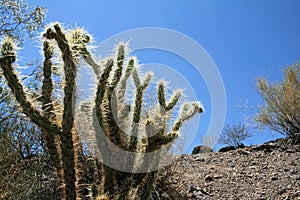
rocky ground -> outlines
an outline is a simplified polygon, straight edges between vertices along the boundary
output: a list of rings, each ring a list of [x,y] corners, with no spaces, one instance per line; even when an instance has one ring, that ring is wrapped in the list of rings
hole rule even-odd
[[[164,190],[168,193],[164,195],[166,199],[249,199],[253,200],[274,199],[283,199],[287,200],[294,199],[300,199],[300,145],[291,144],[291,141],[287,139],[280,139],[275,141],[269,142],[262,145],[247,147],[226,152],[214,152],[205,154],[187,155],[182,156],[169,170],[169,175],[165,182]]]

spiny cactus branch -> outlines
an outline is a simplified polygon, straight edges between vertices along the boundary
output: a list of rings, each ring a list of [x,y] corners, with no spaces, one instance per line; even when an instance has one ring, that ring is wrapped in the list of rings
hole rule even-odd
[[[158,84],[158,101],[160,105],[161,110],[161,114],[165,114],[165,112],[172,110],[179,100],[182,94],[182,91],[180,90],[176,90],[173,94],[168,104],[166,103],[165,92],[165,86],[163,81],[160,81]]]
[[[109,132],[110,140],[115,144],[119,146],[123,145],[122,144],[121,140],[121,131],[117,124],[115,119],[117,118],[118,112],[118,99],[116,95],[118,91],[114,91],[119,82],[122,76],[123,64],[125,56],[125,48],[124,44],[119,44],[118,46],[116,63],[117,65],[114,71],[113,76],[109,83],[107,87],[106,110],[104,114],[106,118],[106,122],[110,128]]]
[[[101,70],[101,66],[95,62],[95,61],[92,56],[92,55],[86,47],[83,47],[80,52],[81,55],[86,63],[91,66],[94,72],[97,77],[98,78],[99,78]]]
[[[58,46],[61,51],[64,64],[65,81],[64,94],[64,99],[63,103],[64,107],[63,113],[62,124],[61,147],[62,152],[63,170],[64,180],[66,184],[66,199],[76,199],[76,195],[75,184],[76,180],[75,165],[75,152],[74,148],[72,128],[74,127],[74,108],[73,108],[75,101],[75,81],[77,70],[74,57],[68,41],[65,36],[58,24],[54,25],[54,30],[50,29],[49,28],[44,36],[48,39],[54,39],[57,43]]]
[[[186,103],[188,102],[184,103],[182,107],[181,108],[180,116],[179,117],[175,123],[172,129],[173,132],[177,132],[182,127],[183,123],[193,117],[196,113],[200,113],[204,112],[203,106],[198,102]]]
[[[91,39],[91,37],[87,32],[80,28],[77,28],[69,32],[70,36],[71,34],[70,40],[71,46],[72,44],[72,48],[75,52],[75,54],[78,54],[79,53],[87,64],[91,66],[97,78],[99,78],[101,71],[101,66],[95,62],[92,55],[88,49],[87,46]]]
[[[133,75],[133,78],[135,75],[135,82],[139,82],[137,83],[136,83],[135,100],[133,118],[133,122],[132,126],[130,142],[129,149],[131,151],[135,151],[135,148],[136,150],[138,140],[137,139],[138,129],[138,125],[140,121],[141,117],[142,107],[143,99],[143,95],[145,90],[149,84],[152,77],[152,73],[148,73],[145,78],[142,85],[140,83],[140,79],[138,74]],[[133,68],[133,73],[137,73],[138,72],[134,69]]]
[[[139,88],[141,84],[140,81],[139,75],[136,67],[132,69],[132,77],[134,81],[135,87],[138,88]]]
[[[165,92],[165,89],[164,82],[160,81],[158,84],[158,101],[162,110],[165,110],[166,108]]]
[[[139,123],[141,117],[142,107],[143,97],[144,89],[141,87],[140,87],[136,89],[135,100],[134,109],[133,118],[133,122],[135,123]]]
[[[141,115],[142,108],[143,96],[145,90],[149,84],[151,80],[152,76],[152,73],[147,73],[147,74],[144,80],[142,85],[140,84],[140,79],[138,76],[138,74],[134,75],[137,77],[135,79],[139,80],[138,82],[139,82],[136,86],[135,99],[134,109],[133,118],[133,122],[135,123],[139,123]],[[133,69],[133,74],[137,72],[135,71],[137,70]]]
[[[75,89],[75,80],[77,72],[77,69],[75,64],[73,55],[67,40],[59,25],[57,23],[54,27],[55,31],[48,29],[45,35],[44,33],[44,36],[48,39],[55,39],[58,45],[58,46],[62,53],[62,56],[64,64],[65,79],[64,96],[65,94],[64,100],[64,104],[63,119],[62,124],[63,132],[67,133],[71,131],[73,125],[74,119],[74,110],[73,105],[74,107]]]
[[[165,109],[167,110],[165,111],[169,111],[172,110],[179,100],[182,94],[182,90],[176,90],[173,94],[170,101],[169,102]]]
[[[129,77],[131,74],[131,72],[135,65],[135,58],[130,58],[129,60],[123,76],[122,77],[119,83],[118,93],[117,95],[118,101],[118,105],[120,105],[120,110],[118,116],[119,119],[125,119],[128,115],[130,111],[130,105],[124,105],[124,99],[126,91],[127,83],[127,81]]]
[[[51,121],[53,122],[55,117],[55,115],[52,98],[51,98],[53,90],[53,84],[51,76],[52,74],[52,63],[51,59],[53,55],[53,48],[48,41],[44,41],[43,45],[44,57],[45,57],[43,69],[43,74],[44,78],[42,84],[42,96],[41,98],[43,114]],[[55,137],[56,137],[55,133],[44,130],[42,134],[46,137],[44,139],[44,143],[45,143],[51,159],[56,167],[59,172],[61,169],[61,165],[59,161],[59,153],[56,144]]]
[[[112,80],[110,84],[110,93],[114,90],[118,83],[121,78],[122,74],[123,64],[125,56],[125,48],[124,44],[120,44],[118,47],[117,62],[117,67],[114,72],[114,74]]]
[[[108,79],[113,66],[113,59],[109,59],[107,60],[102,73],[101,73],[97,88],[96,96],[95,101],[95,106],[97,118],[99,123],[101,127],[104,127],[103,120],[102,107],[102,103],[104,99],[104,96],[106,89],[105,85],[108,83]]]
[[[16,99],[20,104],[22,108],[25,115],[26,115],[35,123],[40,127],[41,127],[48,131],[58,134],[60,133],[60,128],[55,124],[49,121],[47,117],[42,115],[33,107],[31,103],[27,98],[22,85],[17,77],[12,64],[15,59],[15,56],[7,56],[0,58],[0,64],[3,71],[3,73],[5,77],[8,82],[8,85],[11,89],[16,98]]]
[[[42,107],[44,114],[49,120],[53,120],[55,117],[53,102],[51,98],[53,90],[53,84],[51,76],[52,74],[52,63],[51,59],[53,55],[53,48],[49,43],[48,41],[44,41],[43,46],[45,61],[44,59],[43,75],[44,77],[42,87],[42,96],[41,100],[43,104]]]
[[[127,82],[128,79],[131,74],[132,70],[135,66],[135,58],[130,58],[129,60],[123,76],[120,81],[119,93],[118,97],[119,95],[119,100],[123,100],[125,95],[126,90]]]

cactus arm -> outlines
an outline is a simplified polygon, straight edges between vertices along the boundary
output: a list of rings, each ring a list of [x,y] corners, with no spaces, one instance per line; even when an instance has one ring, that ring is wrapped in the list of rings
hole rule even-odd
[[[64,107],[62,124],[63,132],[68,133],[66,132],[70,132],[73,126],[74,116],[74,108],[73,110],[75,91],[75,80],[77,72],[76,66],[74,62],[74,58],[72,54],[72,52],[69,45],[64,33],[62,31],[58,24],[57,23],[54,27],[55,31],[51,30],[53,29],[48,29],[45,35],[44,33],[44,36],[48,39],[55,39],[58,45],[58,46],[62,53],[62,57],[64,64],[65,80],[64,95],[65,93],[64,100]]]
[[[135,100],[134,109],[133,118],[133,122],[135,123],[139,123],[140,121],[141,114],[142,108],[143,97],[143,93],[144,91],[142,87],[140,87],[136,89]]]
[[[135,65],[135,58],[133,57],[129,59],[127,66],[123,75],[119,83],[119,86],[117,95],[119,108],[117,109],[121,110],[118,112],[118,119],[125,120],[123,119],[127,118],[130,111],[131,107],[130,105],[124,105],[124,101],[126,90],[127,85],[127,81],[129,77],[131,74],[131,72]]]
[[[101,66],[95,62],[91,54],[86,47],[83,47],[80,52],[81,55],[86,63],[91,66],[96,76],[99,78],[101,69]]]
[[[166,107],[166,111],[168,111],[172,110],[179,100],[182,94],[182,90],[176,90],[173,94],[170,101],[169,102]]]
[[[182,127],[183,123],[187,121],[192,118],[195,114],[200,113],[202,113],[204,111],[202,105],[198,102],[194,102],[190,103],[184,103],[181,109],[180,115],[179,116],[172,128],[171,132],[170,132],[165,135],[160,136],[162,137],[157,137],[153,136],[153,138],[148,139],[152,142],[149,142],[149,149],[152,150],[152,151],[157,149],[164,145],[167,145],[175,141],[176,138],[178,138],[180,129]]]
[[[166,108],[165,92],[165,88],[163,80],[162,82],[161,80],[158,84],[158,101],[160,105],[161,109],[161,110],[165,110]]]
[[[193,102],[191,103],[184,103],[182,106],[181,110],[180,115],[176,121],[172,128],[172,131],[175,132],[179,131],[179,130],[182,126],[184,122],[192,118],[195,114],[204,112],[203,106],[199,103],[201,102]]]
[[[8,83],[8,85],[11,89],[16,98],[16,99],[20,104],[23,109],[24,114],[26,115],[35,123],[40,127],[41,127],[48,131],[56,133],[60,133],[60,130],[58,126],[47,119],[47,117],[43,116],[35,109],[31,103],[27,98],[22,85],[17,77],[16,72],[14,71],[12,63],[16,60],[14,53],[13,55],[5,56],[4,56],[0,58],[0,64],[3,71],[3,73]]]
[[[122,135],[122,132],[118,126],[115,119],[117,112],[117,99],[114,90],[118,84],[122,76],[122,72],[123,64],[125,56],[125,47],[123,43],[118,46],[117,61],[117,66],[114,72],[112,80],[108,82],[109,74],[112,70],[113,64],[113,60],[108,60],[107,66],[103,73],[100,77],[99,86],[98,84],[99,94],[97,91],[97,96],[96,98],[98,103],[96,103],[98,111],[97,112],[99,117],[98,121],[103,121],[100,119],[104,119],[106,125],[104,126],[103,122],[101,127],[107,128],[106,134],[109,138],[111,142],[118,146],[123,146],[120,139],[120,135]]]
[[[123,64],[125,56],[125,48],[124,44],[119,44],[118,48],[117,59],[117,68],[115,69],[113,77],[109,88],[111,93],[113,91],[119,82],[121,78],[122,74]]]
[[[102,73],[101,74],[98,83],[96,95],[95,102],[96,115],[98,120],[98,122],[102,128],[105,128],[103,123],[102,104],[104,100],[104,96],[106,88],[106,85],[108,82],[109,75],[112,69],[113,65],[113,58],[112,60],[111,58],[107,60]]]
[[[140,80],[139,78],[136,70],[133,70],[133,76],[135,80],[136,89],[134,109],[133,117],[133,121],[131,133],[130,144],[129,150],[131,151],[135,151],[137,144],[138,125],[140,121],[142,109],[143,95],[145,90],[149,84],[151,80],[152,76],[152,73],[150,73],[146,74],[146,76],[143,82],[143,84],[140,84]]]
[[[137,137],[139,133],[138,127],[140,122],[142,109],[143,96],[144,92],[149,84],[151,80],[152,76],[152,73],[147,73],[144,80],[142,84],[141,85],[139,75],[137,72],[136,68],[133,68],[132,72],[134,73],[132,74],[136,87],[135,96],[134,110],[131,128],[129,146],[127,150],[133,152],[135,152],[137,149],[139,141],[138,137]],[[145,177],[145,174],[134,175],[132,174],[127,174],[126,176],[131,179],[132,178],[135,180],[129,188],[128,186],[128,192],[130,191],[130,187],[136,187],[137,180],[140,181]],[[127,163],[127,167],[132,170],[134,169],[136,163],[135,162],[135,158],[129,159],[130,155],[129,154],[127,160],[133,160],[133,162],[131,162]]]
[[[8,79],[8,85],[11,89],[12,91],[15,95],[16,99],[20,104],[23,109],[24,114],[25,114],[35,123],[40,127],[42,127],[46,130],[55,133],[60,133],[60,131],[59,127],[55,124],[50,122],[47,118],[47,117],[40,115],[40,114],[32,105],[26,98],[25,91],[24,93],[23,87],[20,83],[17,77],[13,71],[13,68],[11,64],[8,64],[5,60],[3,63],[3,59],[0,59],[0,64],[3,70],[4,75],[6,79],[7,81]]]
[[[125,45],[121,43],[121,44],[118,45],[117,53],[116,57],[117,57],[116,61],[117,65],[112,78],[108,86],[108,95],[107,93],[108,108],[109,108],[106,114],[110,128],[110,138],[112,142],[120,146],[122,145],[121,142],[121,132],[122,132],[119,128],[116,122],[116,120],[118,117],[118,98],[116,97],[117,91],[115,91],[115,89],[119,82],[122,76],[123,64],[125,56]]]
[[[140,83],[141,85],[139,75],[137,69],[138,68],[133,68],[132,71],[132,77],[134,81],[135,87],[136,85],[136,88],[140,87]]]
[[[148,145],[147,149],[149,153],[156,150],[160,148],[165,145],[171,144],[173,142],[178,138],[180,130],[184,122],[185,122],[192,118],[195,114],[203,112],[203,108],[201,104],[198,102],[193,102],[191,103],[184,103],[182,107],[181,106],[181,111],[178,118],[174,124],[171,131],[169,133],[165,134],[162,132],[160,132],[155,135],[148,138]]]
[[[49,28],[44,36],[48,39],[55,39],[59,48],[62,53],[62,57],[64,64],[65,81],[64,94],[64,106],[62,122],[62,128],[63,134],[61,134],[61,145],[63,165],[64,179],[66,186],[66,199],[76,199],[76,189],[75,184],[76,180],[75,163],[75,153],[73,141],[74,130],[72,130],[74,125],[74,108],[75,86],[76,88],[75,81],[77,71],[71,49],[65,36],[58,24],[54,25],[55,32]]]
[[[107,86],[110,73],[112,69],[114,63],[112,58],[111,60],[111,58],[107,60],[103,70],[99,78],[95,101],[95,110],[97,118],[97,120],[99,124],[102,128],[103,132],[109,137],[110,141],[116,144],[115,137],[116,136],[111,134],[118,134],[119,129],[118,131],[114,130],[111,129],[116,128],[115,122],[113,120],[113,115],[112,117],[109,109],[106,109],[110,107],[109,99],[112,98],[108,96]],[[109,195],[113,195],[115,191],[114,188],[115,170],[109,167],[110,166],[103,165],[103,185],[104,193],[106,193]],[[102,141],[97,141],[100,142],[102,145]]]
[[[44,57],[45,57],[43,69],[43,75],[44,77],[42,85],[42,96],[41,100],[43,104],[42,107],[43,112],[46,117],[50,120],[53,120],[55,117],[54,109],[53,104],[51,97],[53,90],[53,84],[51,76],[52,74],[52,63],[51,59],[53,55],[53,47],[51,46],[50,45],[48,41],[44,41],[43,45]]]
[[[114,63],[112,58],[111,60],[111,58],[107,60],[107,61],[103,71],[100,77],[97,89],[95,101],[96,114],[98,122],[110,140],[112,142],[116,145],[120,146],[120,137],[121,131],[117,125],[112,112],[112,107],[111,103],[112,95],[110,95],[109,90],[107,87],[108,83],[108,79]]]
[[[166,127],[166,122],[161,120],[160,125],[161,127],[159,131],[154,136],[153,133],[148,133],[148,141],[147,152],[151,152],[156,150],[160,148],[163,145],[171,142],[175,140],[178,136],[178,134],[173,134],[179,130],[179,127],[177,131],[174,131],[165,135]],[[178,102],[181,96],[182,92],[181,90],[176,90],[169,101],[169,103],[166,103],[165,92],[165,85],[164,81],[160,81],[157,88],[158,102],[160,106],[160,113],[162,116],[161,118],[162,120],[167,117],[167,113],[173,109]],[[150,131],[147,130],[153,129],[154,124],[150,122],[146,124],[146,133]],[[180,125],[181,119],[178,119],[176,124],[178,127],[179,123]]]
[[[91,36],[85,31],[83,29],[77,28],[73,30],[68,33],[71,33],[71,37],[68,37],[69,40],[72,47],[72,49],[76,55],[80,54],[86,63],[91,66],[97,78],[99,78],[101,71],[101,67],[100,65],[96,63],[87,47],[87,45],[90,41],[91,40]]]
[[[157,87],[158,95],[158,101],[160,105],[161,110],[161,114],[165,114],[166,111],[169,111],[173,109],[174,107],[178,102],[182,94],[182,90],[177,90],[173,93],[171,98],[169,102],[170,103],[166,103],[165,92],[165,83],[162,81],[161,80],[158,84],[158,89]]]
[[[53,121],[54,121],[55,117],[54,109],[53,105],[53,101],[51,97],[53,90],[53,84],[51,76],[52,74],[52,63],[51,59],[53,55],[53,48],[48,41],[44,41],[43,45],[44,57],[43,74],[44,78],[42,84],[42,98],[41,98],[43,114],[47,117],[48,120]],[[55,140],[55,134],[52,132],[46,131],[42,131],[45,136],[45,141],[44,141],[49,152],[51,159],[58,170],[59,171],[61,170],[61,166],[59,160],[59,154]]]
[[[126,90],[127,82],[128,79],[131,74],[133,67],[134,69],[135,63],[135,58],[130,58],[129,60],[123,76],[120,81],[119,85],[120,85],[119,89],[119,93],[118,96],[119,102],[123,102],[125,95]]]

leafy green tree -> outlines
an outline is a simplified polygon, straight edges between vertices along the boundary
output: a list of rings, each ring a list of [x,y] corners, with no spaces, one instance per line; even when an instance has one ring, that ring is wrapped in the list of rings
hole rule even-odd
[[[275,83],[271,83],[265,78],[259,78],[257,81],[257,85],[258,91],[264,101],[263,105],[258,106],[258,114],[256,117],[256,121],[263,127],[267,127],[284,135],[294,139],[299,142],[300,140],[300,63],[295,63],[295,64],[283,69],[284,79],[280,82]]]

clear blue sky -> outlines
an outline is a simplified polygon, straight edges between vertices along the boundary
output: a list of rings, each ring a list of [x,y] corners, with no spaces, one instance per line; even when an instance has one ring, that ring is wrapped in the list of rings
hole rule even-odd
[[[160,27],[172,29],[185,34],[200,43],[215,62],[220,72],[224,82],[227,98],[227,109],[226,122],[244,121],[244,114],[254,114],[255,112],[249,111],[245,113],[237,106],[241,101],[248,100],[249,106],[255,107],[261,101],[255,89],[255,78],[264,75],[272,75],[271,79],[276,80],[281,78],[280,68],[300,60],[300,1],[258,0],[245,1],[235,0],[223,2],[215,0],[204,1],[198,0],[153,0],[149,1],[135,0],[120,1],[112,0],[108,1],[94,0],[81,1],[77,0],[50,0],[46,1],[30,0],[29,5],[41,5],[48,8],[47,22],[57,21],[72,26],[76,25],[84,27],[95,36],[95,40],[99,43],[113,35],[129,29],[144,27]],[[256,144],[272,139],[270,131],[265,131],[246,141],[247,144]],[[200,132],[204,133],[210,118],[210,109],[208,108],[206,113],[201,116]],[[142,53],[140,58],[141,62],[160,62],[163,60],[153,60]],[[209,97],[206,90],[199,99],[209,107]],[[170,60],[169,65],[186,64],[182,61]],[[203,84],[192,79],[194,85]],[[193,145],[198,145],[200,140],[196,139]],[[165,55],[167,60],[169,55]]]

